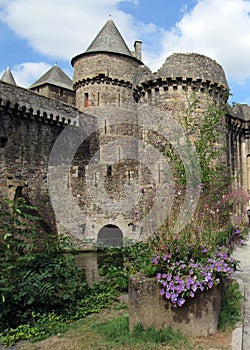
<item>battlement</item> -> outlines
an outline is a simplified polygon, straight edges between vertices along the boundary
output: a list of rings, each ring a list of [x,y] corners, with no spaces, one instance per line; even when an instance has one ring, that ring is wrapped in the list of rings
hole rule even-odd
[[[195,79],[200,79],[205,82],[206,80],[216,82],[217,84],[225,86],[225,88],[228,88],[226,77],[223,68],[216,61],[207,56],[195,53],[175,53],[167,57],[161,68],[155,73],[156,77],[189,77]]]
[[[134,87],[133,94],[135,101],[139,102],[141,98],[148,94],[153,98],[152,92],[154,92],[155,97],[168,93],[170,94],[174,93],[193,92],[208,94],[216,101],[221,100],[225,102],[227,101],[229,94],[228,88],[221,84],[210,80],[198,78],[186,77],[175,77],[171,77],[161,78],[160,77],[142,82],[138,85]]]
[[[140,219],[146,216],[154,205],[156,186],[161,181],[163,185],[172,180],[164,176],[161,158],[147,156],[147,148],[144,149],[144,141],[154,147],[162,137],[159,130],[167,130],[166,140],[175,127],[168,124],[170,120],[182,122],[191,104],[192,110],[189,114],[190,122],[187,131],[191,142],[195,141],[210,104],[217,103],[226,109],[229,89],[223,68],[213,59],[197,53],[175,53],[169,56],[159,70],[154,73],[141,62],[141,42],[137,41],[135,47],[136,54],[133,56],[113,22],[109,20],[86,51],[72,59],[74,74],[73,82],[55,65],[28,89],[17,87],[11,79],[0,83],[0,187],[6,196],[13,198],[20,188],[31,204],[36,206],[46,226],[54,232],[68,230],[77,233],[77,238],[83,239],[98,240],[104,232],[112,235],[114,227],[125,238],[133,240],[142,240],[153,232],[151,223]],[[222,149],[223,167],[227,156],[230,173],[236,187],[250,190],[250,107],[246,105],[236,105],[221,122],[216,130],[218,137],[215,150]],[[70,217],[68,226],[59,221],[54,212],[48,194],[48,166],[49,162],[55,166],[55,195],[59,200],[57,209],[60,213],[71,214],[72,198],[67,202],[67,192],[69,188],[79,207],[79,215]],[[119,202],[123,201],[126,188],[134,191],[138,199],[128,211],[122,206],[117,210]],[[71,168],[63,178],[57,168],[68,161],[68,151],[74,145],[78,146],[78,140],[80,144],[73,158]],[[143,109],[138,108],[136,103],[147,104],[146,115],[141,113]],[[51,163],[51,153],[56,143],[58,147],[55,158]],[[160,129],[153,130],[159,123],[157,110],[160,117]],[[56,142],[61,134],[63,140]],[[138,184],[133,188],[134,178]],[[82,209],[87,218],[81,216]]]
[[[61,126],[70,124],[77,125],[79,120],[79,116],[80,112],[75,108],[71,106],[43,96],[37,94],[26,89],[15,86],[2,82],[0,82],[0,109],[3,110],[7,113],[11,113],[12,115],[24,118],[34,119],[43,123],[60,125]]]
[[[75,89],[93,84],[98,84],[115,85],[125,87],[130,89],[132,88],[132,84],[131,81],[121,79],[113,78],[104,74],[98,74],[97,76],[87,77],[84,78],[74,83],[73,88]]]

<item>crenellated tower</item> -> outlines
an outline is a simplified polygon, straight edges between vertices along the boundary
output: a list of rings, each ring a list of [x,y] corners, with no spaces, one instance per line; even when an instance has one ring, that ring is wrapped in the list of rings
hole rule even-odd
[[[150,75],[149,68],[145,72],[147,75],[138,74],[135,80],[133,93],[134,97],[137,102],[151,104],[162,110],[167,110],[176,115],[183,110],[187,99],[195,95],[195,98],[206,104],[212,102],[226,104],[229,94],[229,90],[224,71],[222,67],[214,60],[206,56],[195,53],[174,53],[167,58],[162,66],[157,72]]]
[[[210,137],[216,150],[222,150],[222,156],[217,160],[227,172],[225,164],[229,164],[230,174],[233,180],[233,188],[250,190],[250,115],[249,106],[236,105],[231,111],[227,103],[229,89],[223,68],[214,60],[198,53],[175,53],[169,56],[159,70],[154,73],[142,63],[142,44],[140,40],[135,41],[133,52],[129,49],[113,20],[109,19],[86,50],[71,59],[74,72],[73,81],[56,64],[26,90],[17,86],[9,67],[2,77],[0,83],[0,187],[13,196],[17,188],[22,188],[29,201],[37,206],[46,224],[54,229],[57,222],[49,205],[47,177],[47,169],[51,150],[61,132],[70,124],[69,131],[77,131],[82,120],[86,133],[90,124],[92,133],[77,150],[65,185],[70,188],[84,218],[80,215],[72,219],[72,225],[80,240],[98,240],[104,243],[123,244],[125,239],[142,240],[155,231],[151,222],[156,218],[147,215],[155,205],[156,210],[152,213],[157,217],[170,202],[165,201],[172,196],[165,189],[175,182],[175,173],[171,167],[171,157],[168,152],[176,134],[175,125],[180,124],[184,133],[193,144],[200,135],[200,129],[207,133],[203,123],[211,105],[226,110],[225,118],[214,130],[220,136],[217,143]],[[60,202],[63,211],[70,213],[71,203],[66,203],[61,197]],[[157,193],[163,194],[167,199],[158,197],[164,201],[157,202]],[[65,143],[76,141],[70,132],[70,136]],[[205,143],[205,158],[207,154],[207,143]],[[62,228],[58,224],[58,232]]]

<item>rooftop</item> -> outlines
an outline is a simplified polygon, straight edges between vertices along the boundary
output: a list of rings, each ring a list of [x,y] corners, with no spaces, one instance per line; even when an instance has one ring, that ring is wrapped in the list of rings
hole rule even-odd
[[[57,86],[71,90],[73,90],[73,83],[71,79],[56,65],[55,65],[50,69],[45,73],[45,74],[29,87],[29,89],[31,89],[42,85],[49,84]]]
[[[1,76],[1,81],[2,81],[9,84],[13,85],[17,85],[11,71],[9,67],[7,67],[7,68],[2,77]]]

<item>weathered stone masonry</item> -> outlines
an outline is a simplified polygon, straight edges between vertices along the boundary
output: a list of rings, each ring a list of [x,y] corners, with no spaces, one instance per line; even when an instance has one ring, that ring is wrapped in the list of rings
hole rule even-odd
[[[122,241],[124,237],[135,240],[144,239],[151,231],[149,224],[141,222],[138,218],[146,214],[154,203],[155,188],[161,184],[161,164],[155,164],[153,159],[147,159],[145,164],[140,163],[141,156],[137,140],[156,144],[153,133],[143,126],[148,117],[153,125],[158,123],[155,111],[163,112],[179,122],[186,112],[189,104],[196,100],[195,108],[192,112],[193,122],[198,126],[204,116],[211,101],[228,110],[226,118],[222,123],[220,133],[220,147],[226,146],[227,151],[221,159],[228,161],[233,188],[250,190],[250,157],[249,134],[250,106],[238,105],[231,109],[227,104],[229,89],[223,69],[217,62],[205,56],[194,53],[175,53],[168,57],[160,69],[154,73],[141,61],[141,41],[135,41],[135,52],[130,51],[112,20],[108,20],[86,51],[73,58],[74,75],[73,82],[56,64],[28,89],[17,87],[9,70],[0,82],[0,188],[2,195],[13,199],[22,192],[29,202],[37,207],[47,230],[65,230],[55,216],[50,202],[47,175],[51,151],[61,132],[70,126],[69,133],[61,147],[69,146],[86,133],[88,137],[78,149],[71,165],[68,183],[61,184],[59,168],[63,168],[68,156],[59,151],[55,166],[58,181],[56,185],[62,196],[58,203],[60,212],[71,213],[71,203],[67,202],[66,195],[69,186],[80,213],[72,215],[72,229],[79,240],[95,240],[99,237],[105,243],[105,237],[113,242],[117,239]],[[129,211],[111,211],[103,209],[102,203],[109,202],[115,208],[126,196],[124,188],[131,189],[133,181],[137,182],[136,191],[140,199]],[[144,115],[137,113],[141,106],[148,106]],[[156,167],[157,178],[153,178],[149,168]],[[163,129],[171,127],[163,118]],[[92,127],[95,132],[88,136],[88,132]],[[88,187],[89,183],[93,184],[92,193]],[[100,202],[94,200],[93,194]],[[69,222],[68,232],[71,227]],[[143,194],[141,188],[145,189]]]
[[[51,151],[55,141],[65,126],[72,124],[72,128],[77,125],[80,113],[74,107],[62,104],[24,89],[0,82],[0,166],[0,189],[3,196],[13,199],[21,193],[31,204],[36,206],[39,214],[43,220],[43,225],[46,230],[56,230],[56,224],[53,209],[50,204],[49,194],[47,180],[48,163]],[[81,158],[88,159],[88,154],[85,153]]]

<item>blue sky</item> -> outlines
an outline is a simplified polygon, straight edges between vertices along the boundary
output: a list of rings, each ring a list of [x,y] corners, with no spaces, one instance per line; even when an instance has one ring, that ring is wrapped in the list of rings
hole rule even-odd
[[[250,104],[250,0],[103,0],[0,0],[0,77],[9,65],[18,85],[28,87],[56,63],[72,78],[73,72],[70,62],[72,57],[85,51],[96,35],[111,15],[113,19],[128,45],[132,50],[134,41],[138,39],[143,41],[143,62],[155,71],[163,64],[167,56],[175,52],[195,52],[207,55],[222,65],[225,71],[231,92],[230,102],[246,103]]]

